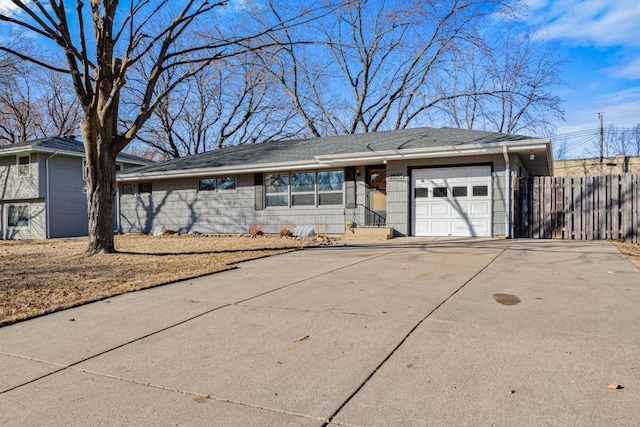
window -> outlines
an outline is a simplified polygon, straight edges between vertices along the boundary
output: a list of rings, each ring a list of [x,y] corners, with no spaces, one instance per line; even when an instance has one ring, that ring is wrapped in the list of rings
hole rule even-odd
[[[289,206],[289,175],[286,173],[282,174],[269,174],[265,176],[266,206]]]
[[[473,196],[475,197],[479,197],[488,196],[488,186],[484,185],[479,185],[481,186],[473,186]]]
[[[29,176],[30,174],[30,155],[27,155],[23,156],[18,156],[18,176]]]
[[[344,170],[331,170],[329,171],[306,171],[265,175],[265,199],[267,207],[281,207],[339,205],[344,204]]]
[[[122,194],[125,195],[135,195],[135,185],[133,184],[122,184]]]
[[[433,197],[436,198],[446,198],[447,196],[447,187],[434,187],[433,190]]]
[[[315,186],[316,176],[315,172],[297,172],[291,174],[291,182],[292,206],[315,206]]]
[[[18,227],[22,228],[29,227],[29,204],[24,204],[22,205],[9,205],[7,215],[7,226],[16,228]]]
[[[222,177],[220,178],[205,178],[199,179],[198,184],[198,192],[215,191],[221,191],[236,190],[236,177]]]
[[[139,194],[148,193],[152,193],[152,183],[139,183],[138,186],[138,190]]]
[[[234,177],[224,177],[220,178],[217,178],[216,182],[218,191],[233,190],[237,189],[236,188],[236,178]]]
[[[215,191],[216,187],[216,179],[214,178],[203,178],[205,179],[200,179],[198,183],[198,191],[202,192],[203,191]]]
[[[333,170],[331,171],[322,171],[318,172],[318,189],[319,205],[343,205],[343,199],[344,175],[344,170]]]
[[[452,189],[452,193],[453,197],[466,197],[467,195],[467,187],[465,186],[454,186]]]
[[[82,162],[82,177],[83,181],[86,181],[87,174],[86,173],[86,169],[87,163],[86,159],[83,159]]]

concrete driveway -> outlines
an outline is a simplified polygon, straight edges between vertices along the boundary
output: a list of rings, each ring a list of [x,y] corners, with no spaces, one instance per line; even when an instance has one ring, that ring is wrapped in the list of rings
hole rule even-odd
[[[5,327],[0,330],[0,423],[15,425],[263,425],[320,426],[467,425],[640,425],[640,271],[607,242],[403,238],[381,243],[362,243],[313,249],[242,263],[238,269],[122,296]],[[613,382],[621,385],[616,391],[607,387]]]

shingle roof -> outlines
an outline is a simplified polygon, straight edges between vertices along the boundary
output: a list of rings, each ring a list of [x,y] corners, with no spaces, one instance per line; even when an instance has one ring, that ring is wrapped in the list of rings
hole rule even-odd
[[[13,152],[22,149],[30,151],[40,151],[49,152],[62,151],[72,153],[84,154],[84,147],[82,142],[70,137],[49,137],[4,146],[0,146],[0,154],[7,151]],[[150,160],[126,153],[119,153],[117,159],[121,161],[130,161],[137,164],[145,164],[152,163]]]
[[[471,145],[507,142],[521,142],[538,139],[532,137],[491,132],[459,129],[455,128],[424,128],[406,129],[380,132],[272,142],[260,144],[235,146],[162,162],[129,170],[127,173],[153,173],[192,169],[213,168],[293,162],[310,161],[316,156],[336,155],[356,153],[381,152],[393,150],[398,151],[420,148],[433,148],[449,146]]]

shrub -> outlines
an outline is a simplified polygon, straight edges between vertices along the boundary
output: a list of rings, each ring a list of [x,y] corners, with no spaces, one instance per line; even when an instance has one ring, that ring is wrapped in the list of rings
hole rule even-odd
[[[253,221],[249,226],[249,235],[252,237],[262,236],[264,233],[264,225],[257,221]]]
[[[296,224],[289,220],[287,220],[281,223],[280,236],[283,237],[292,237],[293,235],[292,231]]]

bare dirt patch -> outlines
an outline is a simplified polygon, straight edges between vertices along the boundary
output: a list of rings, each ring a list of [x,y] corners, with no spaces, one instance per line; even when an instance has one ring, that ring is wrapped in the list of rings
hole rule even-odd
[[[87,238],[56,239],[41,241],[0,241],[0,326],[36,316],[133,291],[234,268],[236,263],[286,252],[319,244],[314,240],[300,240],[267,236],[258,238],[236,237],[171,236],[122,235],[115,238],[117,254],[102,254],[90,257],[84,253],[87,243]]]
[[[640,245],[628,242],[620,241],[613,241],[612,243],[617,247],[620,252],[626,256],[633,263],[640,269]]]

